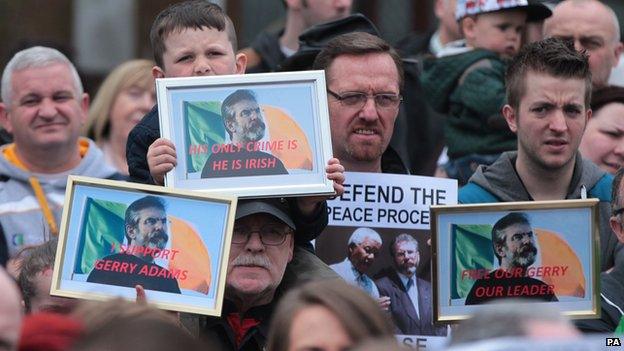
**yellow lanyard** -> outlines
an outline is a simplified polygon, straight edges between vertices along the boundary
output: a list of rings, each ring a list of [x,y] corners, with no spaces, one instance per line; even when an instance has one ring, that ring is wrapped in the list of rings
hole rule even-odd
[[[49,226],[52,235],[57,236],[59,232],[58,227],[40,183],[37,177],[31,175],[29,178],[29,182],[33,190],[44,216]],[[30,173],[30,172],[18,157],[15,151],[15,145],[14,143],[7,146],[3,151],[4,156],[10,163],[23,170]],[[79,140],[79,148],[80,156],[84,157],[88,149],[88,141],[83,139]]]

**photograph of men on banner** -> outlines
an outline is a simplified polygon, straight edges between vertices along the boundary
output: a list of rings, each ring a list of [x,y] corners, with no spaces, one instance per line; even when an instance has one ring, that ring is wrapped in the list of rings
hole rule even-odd
[[[213,313],[223,289],[224,267],[228,237],[231,229],[232,198],[206,198],[202,195],[175,194],[161,186],[156,193],[142,188],[155,188],[150,186],[134,185],[130,188],[128,183],[72,177],[68,192],[68,201],[63,218],[57,262],[52,293],[62,296],[88,298],[102,298],[108,296],[123,296],[131,299],[135,297],[135,286],[142,285],[150,301],[175,310],[194,311],[201,313]],[[178,303],[181,308],[171,307]]]
[[[447,336],[447,325],[433,323],[431,276],[430,216],[429,207],[434,204],[455,204],[457,200],[457,184],[454,180],[398,175],[348,172],[344,195],[328,202],[329,212],[329,225],[316,240],[316,254],[347,282],[362,289],[378,301],[379,306],[388,311],[394,322],[397,335],[417,335],[425,337]]]
[[[324,174],[324,167],[331,154],[327,107],[324,99],[324,76],[320,73],[299,73],[179,78],[157,80],[159,109],[163,136],[173,141],[176,148],[178,166],[166,176],[168,186],[207,191],[217,189],[252,196],[278,194],[267,184],[278,184],[286,189],[286,193],[303,194],[310,190],[297,189],[304,182],[314,181],[318,192],[329,192],[318,176]],[[237,187],[232,187],[231,178],[236,178]],[[322,94],[319,93],[321,77],[323,79]]]
[[[521,298],[537,302],[557,303],[570,314],[594,313],[596,289],[594,283],[596,277],[594,248],[593,200],[583,200],[583,208],[577,202],[575,208],[551,208],[558,204],[534,202],[526,208],[517,205],[508,210],[488,205],[437,207],[433,208],[436,222],[434,244],[438,259],[434,263],[439,285],[439,308],[442,318],[453,318],[470,312],[469,306],[492,302],[501,302],[509,298]],[[444,317],[445,311],[451,315]]]

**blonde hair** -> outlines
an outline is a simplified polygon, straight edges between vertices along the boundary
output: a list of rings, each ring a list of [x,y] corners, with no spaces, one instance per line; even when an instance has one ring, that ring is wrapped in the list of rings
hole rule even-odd
[[[125,62],[116,67],[106,78],[101,85],[94,99],[90,109],[88,121],[85,127],[84,134],[99,143],[108,139],[110,132],[110,112],[120,92],[132,86],[136,86],[142,89],[149,90],[154,89],[154,79],[151,73],[151,69],[155,65],[153,61],[142,59],[137,59]]]

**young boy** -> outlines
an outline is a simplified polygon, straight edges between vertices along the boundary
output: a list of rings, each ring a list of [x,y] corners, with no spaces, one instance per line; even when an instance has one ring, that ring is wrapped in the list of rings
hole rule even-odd
[[[453,54],[424,63],[423,84],[434,109],[447,115],[445,122],[445,134],[449,162],[443,167],[448,176],[459,180],[460,185],[465,184],[479,164],[489,164],[496,160],[501,152],[516,149],[516,137],[509,129],[500,111],[505,103],[505,84],[504,79],[507,60],[515,55],[520,48],[523,30],[526,22],[543,20],[551,15],[551,11],[542,4],[528,4],[527,0],[458,0],[455,14],[465,38],[464,46],[459,48],[455,44],[452,50]]]
[[[237,54],[236,35],[232,22],[219,6],[204,0],[194,0],[175,4],[162,11],[156,18],[151,28],[150,37],[156,64],[152,71],[155,78],[237,74],[243,74],[246,67],[246,58],[244,54]],[[131,180],[138,182],[164,185],[164,175],[176,165],[176,155],[173,143],[169,140],[160,137],[158,112],[156,105],[129,134],[126,151]],[[324,197],[300,197],[288,199],[297,230],[295,236],[296,244],[309,247],[309,241],[317,237],[327,224],[326,202]],[[305,270],[311,270],[322,273],[331,272],[328,267],[325,271],[317,258],[299,249],[296,253],[294,262]],[[336,192],[342,194],[344,178],[344,169],[336,159],[331,159],[326,169],[328,179],[333,180]]]

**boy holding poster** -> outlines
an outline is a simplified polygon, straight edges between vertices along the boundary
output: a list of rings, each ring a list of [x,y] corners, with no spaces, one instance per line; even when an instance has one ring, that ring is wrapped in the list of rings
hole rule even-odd
[[[242,74],[245,70],[247,61],[244,54],[236,54],[236,35],[232,22],[219,6],[206,1],[193,0],[175,4],[162,11],[155,19],[150,34],[156,65],[151,71],[155,78]],[[131,180],[143,183],[164,184],[164,175],[175,167],[176,163],[175,147],[171,141],[160,137],[158,110],[156,105],[129,134],[126,151]],[[297,244],[305,246],[320,233],[327,223],[325,197],[300,197],[289,200],[297,230],[295,236]],[[344,169],[337,159],[331,159],[326,169],[328,179],[333,180],[336,192],[340,195],[342,191],[343,173]],[[329,275],[330,270],[321,266],[319,260],[301,250],[297,250],[298,256],[306,261],[302,266],[322,275]],[[298,278],[305,279],[302,272],[298,272]]]

